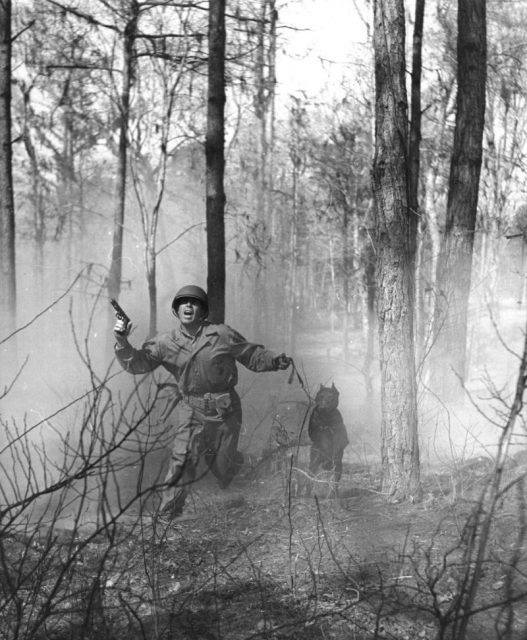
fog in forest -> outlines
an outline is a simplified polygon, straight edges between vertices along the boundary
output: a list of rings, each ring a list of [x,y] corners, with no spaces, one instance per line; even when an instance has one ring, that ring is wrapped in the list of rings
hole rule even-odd
[[[10,237],[0,237],[4,277],[0,283],[0,640],[191,640],[420,638],[424,640],[521,639],[527,637],[527,462],[523,400],[527,371],[527,134],[525,32],[527,1],[442,0],[405,3],[393,0],[246,0],[228,4],[223,30],[222,3],[91,0],[39,2],[0,3],[0,27],[11,25],[13,37],[0,48],[0,99],[9,96],[13,207],[1,157],[0,212]],[[189,283],[207,289],[212,273],[209,260],[225,257],[225,322],[251,342],[291,357],[286,369],[255,373],[238,364],[238,392],[244,410],[237,455],[221,449],[236,427],[236,397],[187,396],[179,405],[173,377],[163,368],[132,376],[114,356],[114,296],[132,321],[132,347],[177,326],[171,305],[178,289]],[[163,510],[163,497],[184,483],[187,500]],[[171,455],[180,408],[187,447]],[[320,387],[330,387],[330,408],[315,400]],[[3,100],[0,104],[0,135],[9,128]],[[263,368],[280,365],[266,353]]]
[[[167,402],[155,385],[171,378],[161,369],[148,376],[130,376],[114,361],[109,300],[103,282],[111,244],[111,193],[103,184],[92,206],[94,215],[73,241],[50,243],[45,247],[44,270],[37,265],[30,242],[19,241],[17,269],[19,276],[19,332],[8,341],[16,344],[19,366],[12,387],[2,401],[2,415],[10,429],[26,431],[32,447],[44,453],[45,471],[36,456],[32,473],[50,479],[49,459],[62,464],[65,438],[74,441],[93,419],[98,429],[120,430],[121,411],[131,420],[156,398],[146,431],[141,426],[122,450],[115,453],[120,465],[126,470],[154,433],[164,433],[165,451],[156,443],[154,456],[145,458],[157,473],[169,450],[168,425],[160,416]],[[257,461],[270,445],[272,426],[277,417],[293,434],[300,429],[306,410],[319,385],[335,384],[341,393],[340,406],[351,440],[344,459],[350,463],[378,463],[380,453],[380,408],[378,363],[372,370],[373,394],[368,398],[363,367],[367,337],[367,323],[350,331],[347,362],[343,353],[342,316],[335,311],[329,298],[321,295],[316,309],[298,310],[294,352],[290,352],[283,314],[290,305],[287,290],[287,268],[274,270],[272,281],[257,274],[229,253],[227,260],[227,293],[226,322],[250,339],[278,352],[285,350],[292,355],[306,389],[291,372],[254,374],[240,367],[239,389],[245,416],[239,448]],[[474,285],[469,318],[469,373],[464,400],[453,403],[432,396],[425,361],[419,377],[419,430],[421,463],[444,468],[461,459],[493,455],[500,432],[494,421],[500,417],[502,399],[509,399],[514,387],[523,340],[525,308],[523,239],[504,240],[499,268],[490,272],[482,264]],[[194,158],[179,160],[170,177],[171,190],[178,195],[166,203],[158,240],[160,247],[169,247],[158,255],[158,331],[169,331],[175,322],[169,306],[178,287],[191,283],[206,287],[206,240],[202,209],[203,174]],[[132,344],[139,348],[148,337],[148,302],[140,234],[131,205],[125,232],[122,293],[119,302],[133,320]],[[281,314],[268,319],[266,332],[253,314],[256,297],[265,297]],[[92,406],[95,390],[105,389],[102,408]],[[488,280],[495,282],[493,300],[488,300]],[[518,451],[523,445],[522,436],[517,441]]]
[[[255,193],[233,172],[227,179],[226,237],[227,241],[226,321],[250,340],[291,354],[307,388],[288,373],[256,375],[240,370],[239,391],[243,401],[245,419],[240,448],[257,459],[269,444],[270,428],[278,411],[294,432],[301,422],[302,411],[320,384],[335,383],[341,392],[340,405],[352,442],[345,455],[349,462],[378,461],[381,417],[376,327],[368,320],[360,251],[370,241],[357,226],[352,258],[358,266],[351,276],[342,275],[332,256],[343,241],[336,218],[329,234],[317,215],[317,207],[328,209],[313,197],[300,228],[299,263],[296,290],[291,289],[288,237],[283,226],[258,247],[258,228],[252,219]],[[53,459],[55,445],[60,458],[66,434],[78,435],[78,422],[84,425],[91,394],[101,386],[132,415],[137,402],[124,400],[137,391],[143,399],[156,394],[155,383],[166,379],[161,371],[141,382],[122,371],[113,360],[109,301],[104,284],[111,255],[114,185],[110,176],[103,173],[83,194],[84,215],[68,223],[68,233],[54,239],[51,235],[38,247],[32,239],[28,203],[18,199],[22,215],[17,237],[18,331],[2,345],[9,356],[2,383],[11,387],[2,401],[2,420],[28,432],[31,441]],[[426,351],[418,364],[419,437],[422,463],[448,464],[454,459],[492,454],[499,433],[492,416],[500,412],[500,398],[508,398],[514,386],[517,363],[522,346],[525,309],[523,235],[514,218],[521,196],[520,192],[513,196],[499,234],[482,228],[477,231],[469,317],[467,392],[462,402],[452,404],[431,394]],[[357,54],[366,41],[365,14],[354,14],[354,38],[344,42],[349,31],[324,39],[325,23],[334,20],[339,7],[330,5],[322,23],[311,2],[300,19],[295,8],[284,9],[283,20],[298,18],[299,31],[285,40],[278,57],[277,112],[286,116],[291,93],[305,100],[305,136],[331,137],[328,127],[342,125],[351,92],[345,74],[357,74]],[[204,216],[204,162],[200,145],[189,143],[180,147],[168,163],[167,188],[157,233],[157,302],[159,331],[169,330],[174,321],[169,304],[180,286],[191,283],[206,287],[206,234]],[[132,343],[138,348],[148,336],[149,316],[143,233],[131,180],[128,187],[124,237],[122,288],[119,301],[133,321]],[[341,283],[348,276],[353,309],[350,328],[345,338]],[[373,367],[364,377],[368,330],[375,331]],[[291,129],[285,133],[283,171],[288,170],[287,147],[298,133]],[[118,428],[119,417],[111,410],[101,421],[110,429]],[[444,191],[432,203],[436,217],[445,205]],[[287,221],[292,214],[289,205],[281,203],[277,215]],[[317,103],[315,83],[326,93],[327,105]],[[425,309],[432,307],[432,291],[424,290]],[[433,266],[434,255],[428,246],[423,259]],[[367,119],[358,128],[357,138],[368,130]],[[361,178],[367,185],[369,169],[365,162]],[[358,208],[371,209],[367,196]],[[240,131],[242,142],[250,141],[247,132]],[[293,325],[286,319],[295,307]],[[307,242],[321,232],[320,242]],[[482,192],[480,208],[488,207]],[[152,421],[161,424],[154,409]],[[321,153],[315,145],[310,153]],[[16,346],[16,361],[11,355]]]

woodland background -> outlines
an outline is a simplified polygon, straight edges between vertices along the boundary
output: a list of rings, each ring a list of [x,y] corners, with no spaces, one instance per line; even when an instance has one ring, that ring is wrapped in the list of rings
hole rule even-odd
[[[426,531],[424,589],[439,623],[439,637],[466,637],[500,504],[515,521],[507,531],[519,531],[491,576],[507,588],[495,626],[515,638],[513,603],[523,603],[524,531],[523,467],[504,488],[505,461],[521,459],[524,443],[526,193],[525,1],[417,0],[415,7],[397,0],[355,0],[341,17],[332,2],[332,20],[351,42],[338,61],[302,50],[304,13],[316,4],[309,2],[280,3],[274,0],[227,3],[225,25],[225,319],[250,339],[292,355],[308,389],[280,374],[255,376],[243,372],[240,385],[246,419],[241,444],[251,466],[278,449],[276,426],[286,432],[286,448],[295,440],[317,384],[335,381],[352,443],[346,462],[374,469],[350,481],[394,502],[411,504],[425,496],[435,508],[436,492],[426,477],[420,488],[419,469],[447,469],[450,499],[462,494],[465,464],[475,459],[478,471],[489,469],[474,511],[454,517],[462,563],[444,548],[441,571],[432,559],[437,532]],[[1,183],[2,435],[0,439],[0,560],[5,638],[60,636],[72,593],[91,593],[83,628],[105,630],[129,592],[108,593],[108,562],[121,544],[114,535],[116,522],[160,482],[159,452],[167,449],[157,385],[163,374],[135,380],[114,366],[109,298],[116,296],[135,324],[132,340],[136,346],[156,331],[171,327],[170,304],[176,289],[190,282],[206,286],[211,275],[207,257],[206,156],[209,8],[218,3],[156,1],[1,2],[2,96],[10,103],[0,112],[1,163],[11,163],[13,185]],[[460,80],[477,69],[462,56],[458,8],[484,10],[484,126],[480,139],[481,173],[470,186],[477,188],[474,228],[459,233],[469,235],[473,250],[450,283],[465,282],[470,274],[467,314],[451,324],[445,361],[438,366],[431,356],[441,338],[439,312],[445,283],[439,283],[450,206],[458,182],[450,167],[456,162]],[[394,195],[379,177],[381,164],[406,180],[411,145],[406,92],[415,104],[412,81],[419,75],[419,165],[415,203],[403,207],[406,218],[385,230],[380,223],[387,193]],[[292,579],[291,477],[284,479],[290,588]],[[334,561],[331,533],[319,508],[298,530],[316,523]],[[150,613],[157,626],[164,601],[153,577]],[[383,115],[378,90],[384,78],[387,95],[402,95]],[[83,549],[90,569],[79,586],[77,564]],[[27,591],[37,566],[45,590]],[[150,537],[139,565],[160,551]],[[363,637],[382,637],[379,632],[380,613]],[[96,552],[90,545],[102,533],[109,544]],[[65,525],[67,542],[53,536],[55,525]],[[309,562],[305,572],[317,587],[319,575]],[[396,131],[387,147],[380,148],[383,133]],[[451,363],[461,354],[461,369],[451,376]],[[387,354],[403,351],[400,362],[388,363]],[[403,272],[403,297],[393,287]],[[458,588],[443,587],[441,580],[458,580]],[[298,69],[309,63],[304,87]],[[250,631],[266,638],[268,625]],[[397,379],[410,381],[403,393]]]
[[[17,328],[40,317],[18,337],[18,363],[30,356],[20,384],[33,395],[47,385],[76,386],[81,374],[71,347],[82,339],[95,362],[104,362],[110,352],[107,293],[115,239],[114,220],[118,208],[124,209],[122,278],[115,292],[136,325],[136,342],[170,325],[169,304],[175,290],[187,281],[207,285],[203,139],[206,117],[206,5],[168,3],[46,3],[16,2],[12,18],[12,153],[16,223]],[[256,2],[227,7],[225,154],[226,226],[226,319],[250,338],[303,359],[298,337],[321,335],[327,352],[360,373],[365,404],[379,404],[369,395],[377,371],[375,244],[371,174],[374,144],[373,21],[371,2],[355,3],[345,60],[317,60],[317,52],[297,52],[294,42],[307,36],[295,23],[305,20],[302,3]],[[525,212],[524,179],[523,2],[488,3],[486,112],[467,336],[467,380],[490,364],[483,350],[496,337],[487,331],[503,310],[519,310],[524,302],[523,239]],[[427,357],[432,344],[437,262],[445,221],[456,106],[456,2],[427,3],[422,56],[422,118],[415,318],[416,362],[421,381],[427,382]],[[313,69],[305,72],[309,89],[322,70],[328,81],[315,93],[298,89],[302,57]],[[127,145],[123,156],[123,104],[127,105]],[[408,34],[414,26],[413,7],[407,8]],[[312,383],[324,382],[332,376],[323,370]],[[293,94],[280,77],[295,78]],[[407,37],[407,58],[411,60],[411,38]]]

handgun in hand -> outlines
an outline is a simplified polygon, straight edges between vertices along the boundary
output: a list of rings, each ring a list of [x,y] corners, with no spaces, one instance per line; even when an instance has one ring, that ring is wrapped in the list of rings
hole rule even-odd
[[[124,322],[126,327],[132,322],[129,317],[114,298],[110,299],[110,303],[114,308],[116,316],[120,320]],[[123,334],[126,332],[125,331],[119,332]]]

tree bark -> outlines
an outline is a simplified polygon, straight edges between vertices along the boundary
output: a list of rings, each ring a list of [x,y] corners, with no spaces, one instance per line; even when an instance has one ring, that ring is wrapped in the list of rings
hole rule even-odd
[[[206,210],[208,269],[207,282],[210,310],[210,318],[215,322],[223,322],[225,317],[225,230],[224,213],[225,203],[224,180],[224,119],[225,97],[225,0],[209,0],[209,18],[208,99],[206,143]]]
[[[350,351],[349,347],[351,323],[351,307],[350,280],[355,277],[354,271],[353,256],[355,252],[355,247],[351,245],[353,239],[350,233],[351,213],[347,206],[344,206],[342,213],[343,214],[342,223],[342,260],[344,275],[342,286],[342,294],[344,306],[343,313],[342,333],[343,345],[343,356],[346,363],[350,362]]]
[[[118,298],[120,293],[122,277],[122,264],[123,242],[126,194],[128,143],[128,132],[130,113],[130,95],[133,77],[134,57],[134,48],[137,35],[137,27],[139,12],[139,6],[137,0],[130,0],[129,11],[129,18],[123,34],[123,73],[121,95],[119,107],[120,124],[119,131],[117,178],[116,185],[116,199],[114,215],[111,260],[108,279],[108,294],[110,298]],[[113,313],[109,307],[110,318],[114,319]]]
[[[420,172],[420,153],[422,112],[421,101],[422,53],[425,0],[416,0],[412,50],[411,107],[409,141],[409,197],[410,219],[410,256],[413,263],[412,269],[415,274],[416,304],[415,315],[416,339],[416,350],[419,362],[424,348],[426,318],[422,304],[423,298],[422,293],[425,283],[417,260],[419,243],[424,241],[419,232],[419,226],[424,227],[419,200]]]
[[[274,109],[275,82],[274,77],[274,60],[276,44],[276,16],[275,0],[260,0],[260,11],[259,20],[256,26],[257,36],[255,68],[256,90],[254,101],[255,114],[258,122],[258,146],[256,192],[255,200],[258,235],[257,242],[261,242],[263,247],[267,245],[267,239],[272,232],[271,209],[271,180],[272,140]],[[261,261],[256,270],[256,294],[254,298],[254,336],[267,336],[269,324],[270,302],[268,292],[269,273],[271,262],[267,254],[262,250]]]
[[[363,285],[366,291],[366,346],[363,369],[366,396],[365,400],[369,418],[373,418],[373,408],[374,392],[372,376],[372,369],[374,361],[375,327],[376,293],[375,268],[375,257],[373,247],[369,237],[365,241],[362,258],[364,266],[364,280]]]
[[[415,16],[412,51],[411,100],[411,110],[409,144],[409,190],[410,226],[410,246],[411,258],[415,261],[419,215],[419,197],[420,153],[421,131],[421,86],[422,64],[422,47],[424,16],[425,0],[416,0],[415,7]]]
[[[0,339],[12,334],[16,327],[16,275],[15,252],[15,224],[12,167],[11,122],[11,0],[0,0],[0,151],[0,258],[1,262],[0,303],[0,316],[2,332]],[[10,355],[14,354],[13,340],[8,342]]]
[[[413,325],[413,273],[409,241],[410,213],[408,203],[408,137],[407,100],[405,82],[405,20],[403,0],[376,0],[374,4],[374,35],[376,92],[375,115],[375,153],[372,172],[376,222],[378,313],[380,340],[381,390],[382,421],[381,444],[383,475],[382,490],[394,500],[414,499],[419,494],[419,451],[417,433],[417,414]]]
[[[43,182],[30,126],[30,120],[32,116],[32,109],[30,103],[30,91],[22,81],[19,85],[23,97],[22,126],[22,137],[28,158],[31,171],[31,202],[33,210],[34,236],[34,278],[38,291],[44,292],[43,264],[44,266],[44,247],[46,234],[45,221],[45,206],[43,193],[44,191]]]
[[[456,396],[461,389],[458,379],[465,380],[466,372],[466,339],[474,237],[476,224],[479,182],[482,158],[482,140],[485,116],[486,63],[486,0],[458,0],[458,39],[457,43],[458,63],[458,91],[454,143],[451,161],[445,228],[438,259],[437,272],[437,293],[434,317],[434,387],[443,397]]]

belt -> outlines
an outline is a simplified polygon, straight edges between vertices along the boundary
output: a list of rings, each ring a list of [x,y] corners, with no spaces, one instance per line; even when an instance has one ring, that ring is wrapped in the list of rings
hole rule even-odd
[[[182,397],[183,401],[193,408],[194,408],[206,414],[211,414],[221,415],[222,413],[226,413],[232,404],[231,394],[227,391],[223,392],[198,394],[183,394]]]

